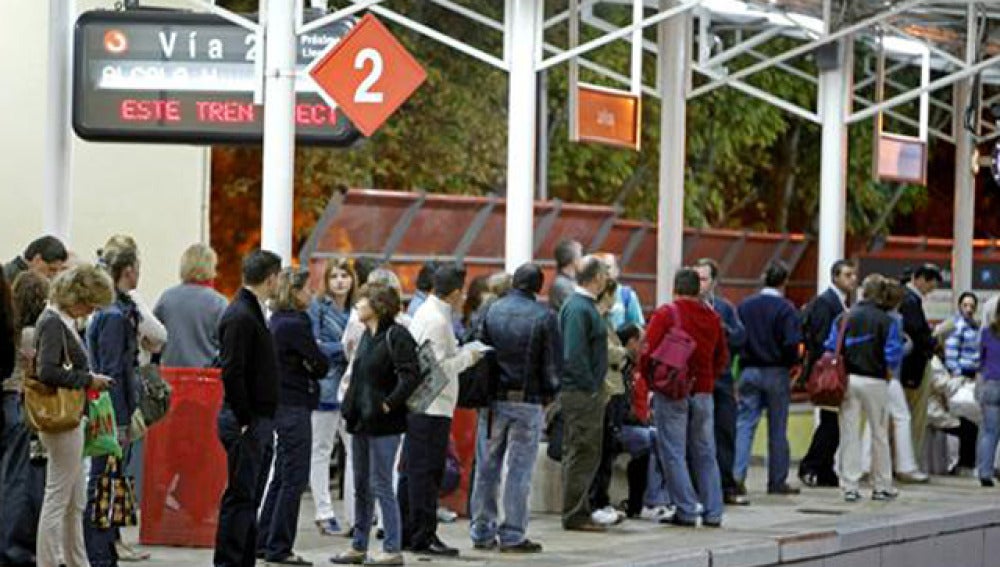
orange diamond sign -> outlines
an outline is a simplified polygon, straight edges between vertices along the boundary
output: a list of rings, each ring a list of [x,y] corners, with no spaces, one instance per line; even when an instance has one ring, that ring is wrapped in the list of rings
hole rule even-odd
[[[367,14],[344,38],[330,47],[309,66],[308,73],[319,87],[320,94],[331,106],[339,107],[364,135],[370,137],[412,94],[426,80],[426,72],[414,58],[373,15]]]

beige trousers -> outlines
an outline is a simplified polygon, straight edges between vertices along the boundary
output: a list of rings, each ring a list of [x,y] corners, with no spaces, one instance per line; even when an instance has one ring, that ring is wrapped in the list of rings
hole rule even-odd
[[[871,476],[874,490],[892,490],[892,459],[888,439],[888,380],[851,374],[846,395],[840,409],[839,420],[841,434],[840,447],[840,486],[846,491],[857,491],[862,473],[862,442],[861,438],[862,412],[870,425],[872,434],[872,465]]]
[[[82,425],[72,431],[55,434],[40,433],[40,438],[48,453],[47,474],[44,498],[40,514],[36,553],[37,567],[57,567],[61,564],[67,567],[89,567],[83,532],[83,516],[86,504],[86,479],[83,468],[84,429]]]

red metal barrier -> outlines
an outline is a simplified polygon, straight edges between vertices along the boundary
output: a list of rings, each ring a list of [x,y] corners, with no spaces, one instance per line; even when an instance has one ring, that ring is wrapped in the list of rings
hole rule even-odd
[[[460,465],[461,475],[459,487],[451,494],[441,500],[443,505],[464,517],[469,515],[468,504],[472,488],[470,484],[471,474],[474,467],[478,416],[477,410],[457,408],[454,414],[451,429],[451,437],[455,442],[455,446]]]
[[[216,419],[222,403],[223,391],[218,369],[163,368],[160,373],[173,389],[171,409],[163,420],[151,428],[145,442],[145,472],[143,481],[142,517],[139,542],[145,545],[163,545],[187,547],[213,547],[218,519],[218,505],[227,480],[226,454],[217,437]]]

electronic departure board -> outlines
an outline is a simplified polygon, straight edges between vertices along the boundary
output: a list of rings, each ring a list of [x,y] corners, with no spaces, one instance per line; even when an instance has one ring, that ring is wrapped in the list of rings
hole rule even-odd
[[[128,10],[124,11],[90,11],[81,15],[75,25],[73,84],[73,129],[81,138],[94,141],[147,142],[201,145],[224,143],[262,143],[264,108],[253,103],[256,61],[263,51],[256,34],[212,14],[154,10]],[[362,136],[346,117],[321,99],[311,78],[302,70],[331,43],[348,33],[354,21],[346,18],[297,37],[296,104],[294,110],[297,142],[310,145],[349,146]]]

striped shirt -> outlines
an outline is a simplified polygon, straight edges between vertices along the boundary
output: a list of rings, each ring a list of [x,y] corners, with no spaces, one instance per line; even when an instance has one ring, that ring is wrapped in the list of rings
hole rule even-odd
[[[971,322],[958,314],[954,319],[955,329],[945,341],[945,365],[952,374],[966,374],[978,372],[980,364],[980,328],[973,322]]]

